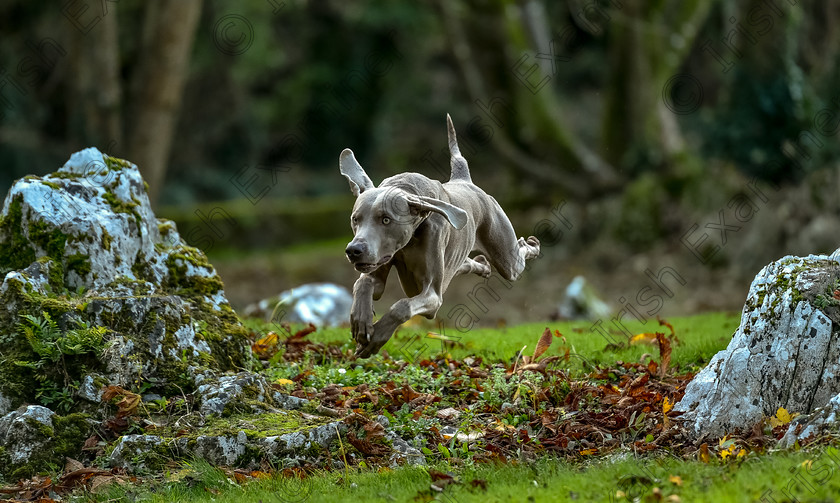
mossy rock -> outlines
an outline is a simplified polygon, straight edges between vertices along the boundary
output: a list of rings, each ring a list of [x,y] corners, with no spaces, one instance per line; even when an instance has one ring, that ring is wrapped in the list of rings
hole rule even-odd
[[[87,415],[75,414],[60,416],[42,406],[28,406],[12,412],[0,418],[0,476],[12,480],[31,476],[43,471],[63,466],[66,457],[75,457],[80,453],[85,440],[94,429]]]
[[[93,147],[77,153],[57,172],[41,177],[29,176],[15,182],[5,199],[0,220],[0,394],[14,406],[24,403],[44,403],[43,389],[51,387],[71,393],[88,374],[103,375],[109,383],[135,390],[140,383],[152,383],[154,391],[191,391],[196,387],[192,377],[201,369],[220,371],[250,368],[252,360],[246,332],[225,296],[223,283],[202,251],[186,245],[172,222],[155,218],[139,169],[129,162],[104,155]],[[39,350],[39,338],[72,336],[83,338],[87,343],[53,361]],[[26,337],[21,326],[25,315],[55,322],[54,335],[34,326]],[[99,342],[88,340],[93,333],[100,334]],[[84,410],[69,404],[67,410]]]
[[[174,459],[203,459],[214,465],[257,468],[263,460],[275,463],[286,464],[290,459],[315,464],[329,449],[338,437],[338,432],[346,432],[346,425],[329,418],[306,414],[296,411],[272,411],[259,414],[237,414],[226,417],[214,417],[206,421],[203,426],[188,429],[168,428],[155,435],[125,435],[117,441],[109,457],[110,466],[120,467],[132,472],[141,473],[160,469],[168,461]]]

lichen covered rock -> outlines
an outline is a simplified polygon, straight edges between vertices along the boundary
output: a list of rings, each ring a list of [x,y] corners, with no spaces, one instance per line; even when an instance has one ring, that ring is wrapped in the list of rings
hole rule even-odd
[[[0,475],[7,476],[11,479],[29,476],[43,469],[48,465],[63,463],[64,457],[72,454],[79,447],[92,430],[92,426],[84,414],[76,414],[65,416],[59,416],[45,406],[28,405],[0,417]]]
[[[197,390],[197,394],[201,402],[200,411],[206,415],[229,415],[235,411],[244,412],[257,412],[264,411],[267,406],[272,404],[272,396],[271,389],[266,379],[259,375],[247,372],[241,372],[235,375],[228,375],[204,380]]]
[[[786,448],[792,447],[798,442],[801,444],[818,438],[825,433],[831,432],[836,433],[840,428],[840,394],[833,397],[826,405],[815,410],[809,414],[800,415],[793,419],[783,437],[779,442],[780,446]]]
[[[57,172],[41,177],[29,176],[15,182],[6,197],[0,215],[0,394],[11,403],[0,407],[13,407],[23,402],[38,403],[35,391],[46,383],[62,389],[68,376],[88,401],[95,401],[97,390],[107,383],[131,388],[143,381],[160,390],[194,390],[192,378],[201,367],[222,370],[249,368],[251,357],[245,331],[225,297],[223,283],[202,252],[185,244],[172,222],[155,218],[139,170],[132,163],[104,155],[93,147],[77,153]],[[81,341],[61,349],[58,356],[48,348],[56,340],[67,340],[70,335]],[[91,374],[98,373],[97,382],[88,382]]]
[[[719,436],[734,430],[750,428],[764,417],[773,416],[781,406],[789,412],[806,414],[825,405],[840,392],[840,281],[840,249],[829,256],[785,257],[764,267],[753,281],[742,313],[741,322],[727,348],[714,356],[710,362],[689,384],[681,401],[675,406],[675,410],[684,412],[682,417],[689,432],[697,438],[704,435]]]
[[[166,430],[159,435],[127,435],[120,437],[110,455],[109,460],[111,466],[124,468],[132,473],[158,469],[171,459],[203,459],[214,465],[257,468],[265,459],[278,466],[297,466],[305,463],[316,464],[319,459],[327,457],[329,449],[335,447],[339,433],[344,433],[348,429],[345,425],[332,419],[290,411],[279,411],[275,410],[257,414],[249,413],[220,417],[212,416],[201,426],[180,431]]]

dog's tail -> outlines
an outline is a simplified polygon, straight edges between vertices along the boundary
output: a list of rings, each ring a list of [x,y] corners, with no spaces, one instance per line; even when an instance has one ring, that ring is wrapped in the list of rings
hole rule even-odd
[[[461,154],[457,141],[455,129],[451,117],[447,114],[448,137],[448,141],[451,159],[450,161],[451,169],[450,181],[462,181],[471,182],[471,178],[467,161]]]

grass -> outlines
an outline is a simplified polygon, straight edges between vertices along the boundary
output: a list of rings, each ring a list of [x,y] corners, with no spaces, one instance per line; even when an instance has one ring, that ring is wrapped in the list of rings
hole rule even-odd
[[[551,501],[730,502],[836,501],[840,488],[840,453],[835,447],[813,445],[797,451],[749,452],[745,457],[722,459],[714,454],[705,460],[668,457],[668,450],[638,459],[630,448],[575,462],[564,461],[547,455],[528,461],[507,458],[507,463],[455,463],[439,457],[432,466],[374,470],[363,465],[314,473],[304,479],[276,474],[257,478],[238,484],[231,480],[237,478],[231,470],[215,468],[200,460],[185,464],[173,472],[147,477],[137,485],[113,486],[82,497],[96,501],[201,502],[376,502],[413,501],[488,502]],[[613,364],[617,361],[638,362],[646,352],[658,358],[658,347],[647,345],[608,346],[610,341],[591,330],[592,323],[572,322],[537,323],[497,329],[481,328],[463,334],[447,332],[445,336],[458,341],[445,343],[426,335],[437,329],[432,322],[416,321],[403,328],[383,349],[395,356],[413,341],[420,341],[421,351],[414,353],[419,359],[446,351],[452,358],[481,357],[488,361],[512,361],[523,346],[528,346],[524,353],[529,355],[546,326],[563,334],[565,341],[555,339],[547,354],[558,354],[568,348],[580,357],[570,359],[566,365]],[[670,364],[684,371],[697,370],[728,343],[739,322],[738,314],[714,313],[700,316],[669,319],[680,342],[674,346]],[[306,337],[318,343],[340,342],[346,350],[352,347],[347,328],[320,330]],[[349,366],[324,354],[318,368],[321,377],[340,379],[353,374],[353,369],[338,373],[336,367]],[[395,364],[379,356],[356,364],[358,369],[376,377],[376,370]],[[655,322],[625,324],[630,334],[671,330]],[[246,325],[259,334],[278,327],[256,320],[246,320]],[[408,377],[421,366],[410,364],[401,371]],[[612,340],[628,340],[617,334],[609,334]],[[443,486],[440,492],[431,484]]]
[[[323,473],[301,480],[294,478],[273,478],[258,480],[239,486],[231,483],[225,473],[202,462],[196,462],[172,478],[180,482],[162,482],[150,487],[136,500],[165,503],[172,502],[314,502],[327,501],[336,503],[426,501],[435,500],[460,503],[477,502],[573,502],[640,501],[727,502],[787,501],[832,502],[840,492],[839,456],[836,448],[828,447],[814,452],[783,453],[747,459],[737,463],[721,463],[662,459],[639,461],[631,459],[598,461],[585,465],[572,465],[545,459],[529,464],[481,465],[459,471],[454,478],[458,481],[445,486],[442,493],[431,490],[430,468],[405,468],[376,472],[357,470]],[[98,501],[123,500],[126,494],[124,489],[115,488],[97,496]],[[447,466],[436,466],[440,470],[446,470]]]
[[[569,363],[578,370],[587,363],[594,365],[624,361],[638,361],[645,353],[657,355],[658,347],[644,344],[615,349],[606,349],[609,343],[627,340],[615,326],[608,332],[611,340],[592,330],[593,322],[542,322],[502,328],[477,328],[463,334],[454,329],[441,330],[437,325],[427,320],[415,319],[401,328],[383,348],[395,358],[427,357],[444,349],[454,358],[461,359],[467,356],[479,356],[492,361],[511,361],[523,347],[528,346],[523,354],[530,354],[545,328],[560,331],[575,357]],[[673,325],[680,343],[673,348],[671,366],[679,365],[685,370],[698,370],[717,352],[726,347],[740,320],[740,313],[711,313],[702,316],[682,317],[667,320]],[[348,328],[321,329],[307,337],[314,342],[337,342],[352,346]],[[651,319],[645,324],[635,321],[623,323],[629,334],[660,331],[668,334],[670,330]],[[276,326],[257,320],[246,320],[245,325],[260,334],[273,330],[281,331]],[[443,343],[440,339],[428,336],[429,332],[438,333],[455,343]],[[604,320],[602,327],[611,326],[610,320]],[[379,355],[370,360],[382,361]]]

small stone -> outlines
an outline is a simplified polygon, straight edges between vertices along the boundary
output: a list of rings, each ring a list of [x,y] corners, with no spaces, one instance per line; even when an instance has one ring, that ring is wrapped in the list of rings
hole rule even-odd
[[[459,418],[462,412],[454,408],[448,407],[450,408],[445,408],[437,411],[436,416],[440,419],[446,420]]]
[[[345,288],[339,285],[328,283],[307,284],[285,291],[274,297],[260,301],[245,308],[244,315],[248,317],[259,317],[269,321],[275,321],[280,320],[291,323],[311,323],[319,327],[331,327],[338,326],[349,321],[350,311],[352,304],[352,294]]]

